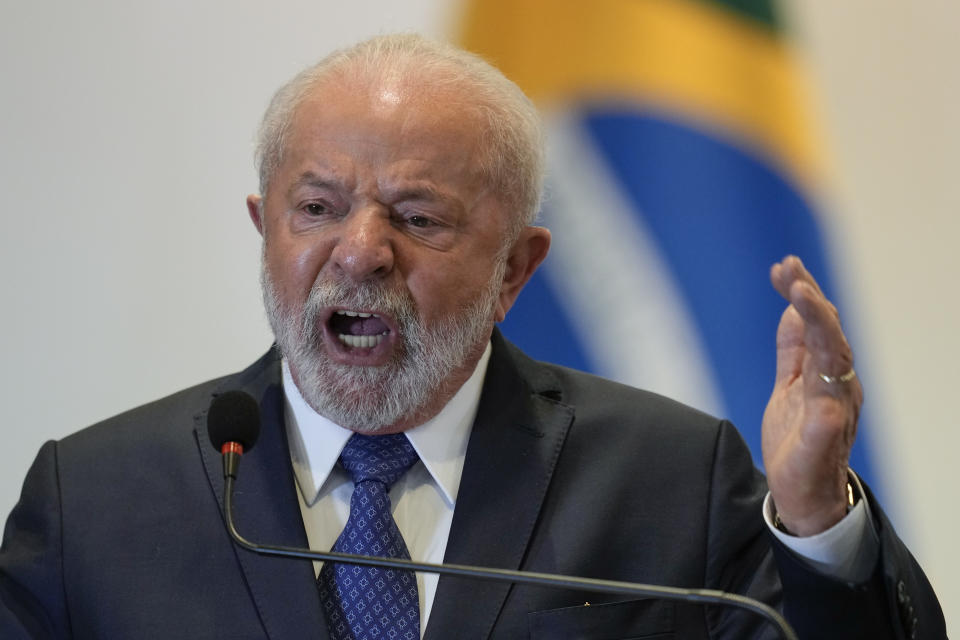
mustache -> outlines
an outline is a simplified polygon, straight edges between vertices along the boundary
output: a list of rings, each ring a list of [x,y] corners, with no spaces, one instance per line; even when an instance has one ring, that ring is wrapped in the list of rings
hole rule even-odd
[[[401,328],[408,328],[418,321],[416,304],[410,292],[405,288],[386,285],[379,281],[353,282],[349,283],[328,279],[317,279],[312,287],[304,308],[304,318],[313,326],[323,309],[333,306],[351,309],[360,309],[369,310],[380,315],[387,315],[394,319]]]

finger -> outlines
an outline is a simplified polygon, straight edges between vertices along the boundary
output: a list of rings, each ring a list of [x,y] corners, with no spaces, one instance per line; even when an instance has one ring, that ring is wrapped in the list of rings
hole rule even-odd
[[[836,308],[826,297],[816,280],[797,256],[788,255],[780,262],[773,265],[770,274],[771,282],[777,291],[787,300],[791,301],[790,292],[791,288],[795,282],[803,282],[809,285],[816,294],[820,296],[829,307],[834,315],[838,315]]]
[[[789,299],[789,290],[792,282],[800,280],[808,283],[818,292],[823,295],[819,285],[804,265],[800,258],[794,255],[788,255],[778,263],[774,264],[771,270],[771,280],[774,286],[784,297]]]
[[[807,373],[818,378],[820,373],[835,377],[847,374],[853,368],[853,355],[842,329],[835,308],[823,297],[821,292],[805,281],[793,282],[789,293],[791,303],[797,311],[804,323],[804,336],[803,340],[814,370]]]
[[[798,312],[793,305],[789,305],[782,314],[776,337],[777,358],[776,363],[776,382],[789,382],[802,374],[802,367],[806,352],[804,344],[804,323]]]

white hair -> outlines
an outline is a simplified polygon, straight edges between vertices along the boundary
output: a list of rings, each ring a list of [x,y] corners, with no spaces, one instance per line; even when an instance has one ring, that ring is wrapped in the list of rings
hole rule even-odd
[[[516,214],[512,219],[510,238],[514,238],[524,226],[534,222],[540,207],[544,178],[545,157],[542,124],[537,110],[521,89],[498,70],[478,56],[447,44],[411,34],[396,34],[376,37],[332,53],[316,64],[302,71],[278,90],[265,113],[257,136],[256,159],[261,194],[266,195],[268,184],[281,163],[286,141],[296,110],[317,86],[328,80],[365,83],[369,86],[387,79],[455,91],[464,106],[465,113],[479,121],[482,127],[479,169],[500,200]]]

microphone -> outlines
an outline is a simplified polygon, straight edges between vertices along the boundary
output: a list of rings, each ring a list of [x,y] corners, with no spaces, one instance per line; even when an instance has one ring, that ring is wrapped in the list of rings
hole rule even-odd
[[[260,429],[260,417],[258,404],[252,396],[242,391],[230,390],[215,397],[209,409],[207,418],[208,436],[212,444],[223,456],[224,477],[236,478],[240,456],[255,445]]]
[[[229,391],[215,397],[208,412],[207,424],[210,441],[223,455],[224,469],[224,517],[229,534],[236,543],[248,550],[259,554],[284,557],[431,573],[553,588],[565,588],[638,597],[651,597],[696,604],[717,604],[745,609],[763,617],[775,627],[786,640],[798,640],[796,633],[781,614],[765,603],[739,594],[709,589],[691,589],[525,571],[519,571],[454,564],[434,564],[396,558],[367,556],[334,552],[323,552],[292,547],[256,544],[244,538],[237,530],[233,518],[233,487],[237,474],[240,456],[255,444],[260,428],[259,408],[255,399],[243,391]]]

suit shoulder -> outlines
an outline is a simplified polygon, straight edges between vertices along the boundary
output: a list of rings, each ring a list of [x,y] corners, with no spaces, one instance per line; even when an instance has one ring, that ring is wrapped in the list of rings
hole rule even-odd
[[[614,406],[629,405],[636,408],[641,408],[644,415],[678,416],[688,421],[716,424],[720,419],[707,413],[676,400],[652,391],[635,387],[593,374],[549,363],[540,363],[560,380],[569,401],[579,406],[585,403],[594,404],[606,404]]]
[[[69,448],[83,447],[94,442],[100,443],[108,441],[119,443],[127,439],[131,440],[130,445],[139,442],[142,447],[147,441],[147,436],[160,437],[167,435],[181,434],[194,427],[194,417],[206,410],[213,392],[228,376],[224,376],[178,391],[167,396],[130,409],[80,430],[62,439],[58,446]]]
[[[278,360],[272,351],[242,372],[218,377],[181,390],[161,398],[133,408],[89,426],[62,439],[57,446],[62,450],[77,451],[88,448],[143,448],[149,445],[157,445],[170,440],[182,440],[184,435],[192,432],[198,421],[202,422],[212,399],[218,391],[233,388],[241,388],[260,378],[279,378]]]
[[[716,435],[719,426],[728,423],[704,412],[654,392],[634,387],[592,374],[551,363],[532,359],[498,333],[494,333],[494,350],[508,366],[498,365],[497,372],[509,372],[513,367],[522,382],[532,394],[575,407],[579,429],[585,423],[602,425],[635,426],[641,427],[649,433],[662,429],[700,432],[705,435]]]

